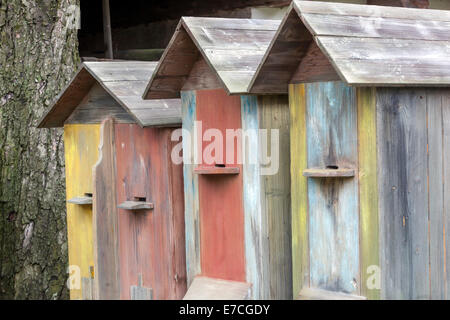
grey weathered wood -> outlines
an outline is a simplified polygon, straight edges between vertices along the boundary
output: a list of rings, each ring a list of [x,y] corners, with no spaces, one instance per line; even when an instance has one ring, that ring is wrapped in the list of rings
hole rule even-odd
[[[355,295],[338,292],[330,291],[321,289],[305,287],[299,292],[298,300],[367,300],[367,298],[362,296]]]
[[[446,231],[444,240],[446,253],[445,260],[444,262],[446,267],[445,290],[445,299],[450,299],[450,231],[449,233],[450,227],[450,164],[446,155],[450,154],[450,90],[446,89],[442,97],[442,112],[443,134],[443,172],[444,190],[443,217],[444,221],[443,225]]]
[[[144,287],[143,286],[142,274],[138,274],[138,285],[136,286],[131,286],[130,288],[130,292],[131,300],[152,300],[153,298],[153,289]]]
[[[443,169],[444,165],[443,150],[443,119],[442,96],[446,91],[433,88],[427,91],[426,102],[427,102],[428,154],[428,181],[429,189],[429,221],[430,261],[430,298],[434,300],[440,300],[445,299],[445,259],[444,232],[444,185],[446,182],[443,178]]]
[[[118,208],[128,210],[148,210],[153,209],[154,206],[153,203],[141,201],[126,201],[118,205]]]
[[[76,197],[68,200],[67,202],[70,203],[80,205],[92,205],[93,201],[92,196],[79,196],[81,197]]]
[[[250,296],[251,285],[247,283],[243,282],[231,281],[212,278],[204,277],[195,277],[183,300],[247,300]]]
[[[450,16],[448,11],[415,9],[307,1],[293,1],[281,26],[271,43],[248,87],[250,93],[287,93],[287,83],[319,81],[330,81],[341,79],[352,85],[406,86],[448,86],[450,82]],[[305,56],[305,48],[312,46],[308,37],[316,42],[330,63],[321,62],[317,64],[311,57]],[[303,64],[304,69],[291,79],[292,75],[291,70],[300,68]]]
[[[348,168],[332,169],[320,169],[312,168],[310,169],[305,169],[303,172],[303,176],[307,177],[316,178],[333,178],[354,177],[357,170]]]
[[[204,69],[205,65],[198,65],[194,68],[199,56],[203,58],[210,70],[217,77],[209,77],[200,85],[207,86],[210,79],[212,87],[220,84],[229,94],[239,94],[246,93],[248,85],[268,46],[279,25],[278,21],[270,20],[206,18],[183,17],[144,93],[144,98],[178,98],[180,89],[189,90],[191,83],[201,81],[194,74],[188,79],[191,74],[191,69],[195,74],[200,67]]]
[[[82,277],[81,279],[81,283],[82,299],[85,300],[94,300],[94,279],[92,278]]]
[[[110,116],[114,117],[118,123],[138,123],[141,127],[154,126],[160,127],[167,126],[179,126],[181,122],[181,103],[180,99],[154,100],[143,100],[142,95],[148,80],[152,75],[157,63],[153,62],[131,61],[89,61],[84,63],[72,81],[62,92],[52,107],[40,122],[39,127],[56,127],[61,126],[65,123],[99,123],[104,119]]]
[[[381,297],[387,299],[428,299],[430,293],[428,223],[428,211],[429,205],[427,185],[428,180],[426,91],[422,89],[411,89],[381,88],[377,91],[377,129],[378,173],[380,231]]]

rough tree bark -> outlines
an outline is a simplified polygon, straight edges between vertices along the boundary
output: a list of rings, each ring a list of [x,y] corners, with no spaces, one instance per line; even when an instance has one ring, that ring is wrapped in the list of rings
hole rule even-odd
[[[0,0],[0,299],[63,299],[68,297],[68,291],[66,287],[67,249],[65,202],[63,143],[61,130],[35,129],[37,122],[52,101],[74,72],[79,61],[77,31],[74,27],[74,9],[78,4],[78,0]]]

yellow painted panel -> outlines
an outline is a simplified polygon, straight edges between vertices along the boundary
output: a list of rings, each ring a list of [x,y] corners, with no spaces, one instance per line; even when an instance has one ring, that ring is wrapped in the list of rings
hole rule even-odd
[[[92,169],[98,158],[98,149],[100,137],[100,125],[94,124],[72,124],[64,127],[65,160],[66,176],[66,196],[67,200],[78,196],[82,196],[86,193],[93,193]],[[88,205],[79,205],[67,203],[67,218],[69,261],[69,266],[78,266],[80,271],[81,278],[91,278],[90,267],[94,267],[93,239],[92,228],[92,206]],[[81,281],[74,278],[71,283],[75,288],[71,287],[70,294],[71,299],[82,299]]]
[[[289,84],[290,130],[291,166],[291,191],[292,213],[292,252],[293,274],[293,299],[297,298],[299,293],[303,286],[309,286],[309,250],[308,237],[307,182],[307,178],[303,176],[303,170],[307,168],[306,130],[305,113],[306,109],[305,98],[305,88],[303,84]]]
[[[361,276],[361,295],[365,296],[369,299],[380,299],[380,291],[378,287],[380,278],[379,257],[379,231],[378,208],[377,167],[376,118],[376,88],[358,88],[357,92],[358,102],[358,111],[359,163],[359,181],[360,203],[360,254]]]

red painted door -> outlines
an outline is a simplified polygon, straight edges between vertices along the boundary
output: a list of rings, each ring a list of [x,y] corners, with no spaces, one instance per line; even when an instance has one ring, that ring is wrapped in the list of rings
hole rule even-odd
[[[236,175],[199,175],[199,188],[200,230],[201,252],[201,262],[202,274],[206,276],[229,280],[245,281],[244,215],[243,210],[243,188],[242,173]],[[241,129],[241,105],[239,96],[228,96],[223,89],[216,90],[205,90],[197,91],[197,120],[202,122],[202,134],[209,129],[218,129],[223,137],[223,161],[226,157],[225,143],[226,129]],[[234,152],[235,156],[234,162],[225,166],[238,166],[242,172],[242,166],[236,163],[237,147],[235,142]],[[202,144],[203,151],[211,142],[207,141]],[[203,163],[202,166],[215,166],[215,164],[207,165]]]
[[[184,219],[183,179],[182,166],[173,164],[170,158],[172,143],[169,138],[173,129],[163,128],[141,128],[135,124],[115,124],[115,135],[117,178],[117,200],[119,204],[125,201],[136,200],[143,200],[154,203],[154,209],[133,211],[119,209],[119,242],[121,285],[121,299],[131,299],[131,286],[135,286],[152,289],[153,299],[181,299],[186,291]],[[138,278],[142,278],[142,284],[138,283]]]

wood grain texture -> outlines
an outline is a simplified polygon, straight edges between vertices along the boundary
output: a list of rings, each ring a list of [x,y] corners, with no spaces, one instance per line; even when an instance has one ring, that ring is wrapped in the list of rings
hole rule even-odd
[[[218,175],[229,174],[233,175],[241,173],[240,172],[240,167],[215,167],[205,166],[195,167],[194,172],[195,174],[210,175]]]
[[[134,123],[135,121],[133,117],[129,115],[127,111],[122,108],[102,87],[99,83],[94,83],[89,91],[76,108],[67,119],[64,123],[69,124],[74,124],[78,123],[85,124],[99,124],[104,120],[110,117],[114,118],[116,122],[122,123]]]
[[[426,93],[427,114],[428,150],[428,184],[429,204],[428,209],[429,231],[429,241],[430,295],[430,299],[435,300],[441,300],[445,299],[445,288],[446,284],[445,273],[445,244],[444,240],[445,234],[444,223],[445,225],[444,202],[444,185],[446,182],[443,176],[445,162],[444,158],[443,131],[443,97],[448,90],[430,89]]]
[[[290,84],[289,89],[290,129],[291,186],[292,238],[292,259],[293,281],[293,298],[297,297],[301,289],[309,286],[309,236],[308,227],[309,223],[307,189],[307,178],[300,173],[307,168],[307,151],[306,128],[306,104],[305,85],[301,84],[295,85]]]
[[[298,296],[298,300],[367,300],[365,297],[337,292],[313,288],[303,288]]]
[[[65,125],[64,130],[65,160],[66,174],[66,197],[69,199],[87,193],[93,193],[93,186],[92,173],[91,169],[98,159],[98,148],[100,137],[100,125]],[[69,257],[69,265],[78,266],[81,272],[80,276],[83,278],[91,278],[90,267],[94,267],[94,258],[92,228],[92,206],[83,206],[67,203],[67,225]],[[82,289],[71,288],[70,293],[70,298],[75,300],[83,298]]]
[[[251,285],[245,282],[241,282],[217,279],[205,277],[196,277],[185,296],[182,300],[246,300],[250,298]]]
[[[220,87],[231,94],[242,94],[247,92],[247,87],[267,48],[280,22],[273,20],[183,17],[180,22],[151,79],[144,93],[144,97],[158,99],[175,98],[179,97],[179,93],[189,76],[199,56],[203,58],[221,85]],[[210,89],[210,83],[202,82]],[[190,81],[199,81],[198,77]],[[194,89],[188,85],[185,89]]]
[[[343,168],[335,169],[322,169],[310,168],[312,169],[307,169],[303,170],[303,174],[305,177],[318,178],[337,178],[354,177],[355,175],[356,170],[354,169]]]
[[[61,93],[57,98],[55,102],[39,123],[39,127],[59,127],[66,123],[99,123],[109,116],[113,116],[118,122],[131,123],[137,123],[141,126],[179,126],[181,122],[181,103],[179,99],[151,100],[143,100],[142,96],[146,84],[156,67],[157,62],[123,61],[103,61],[99,62],[84,62],[80,70],[74,77],[71,82]]]
[[[115,143],[114,130],[114,119],[107,119],[102,122],[100,131],[99,158],[97,162],[92,169],[94,183],[93,204],[93,228],[94,250],[95,276],[94,280],[95,286],[95,299],[100,300],[118,300],[120,296],[119,236],[116,197]]]
[[[379,225],[378,204],[377,160],[377,143],[376,120],[376,90],[373,88],[357,88],[357,105],[358,139],[359,183],[360,237],[360,264],[361,286],[361,295],[371,299],[380,299],[380,288],[376,288],[376,276],[370,267],[372,266],[379,267]]]
[[[183,127],[183,135],[182,139],[183,147],[183,160],[184,193],[185,215],[186,256],[187,284],[189,288],[195,276],[201,274],[200,253],[199,210],[198,175],[193,174],[196,166],[194,163],[194,152],[186,152],[195,146],[194,137],[194,124],[197,118],[196,105],[196,95],[195,91],[183,91],[181,94],[183,118],[182,129]]]
[[[298,68],[305,69],[293,78],[306,78],[311,81],[323,80],[329,81],[341,79],[349,84],[367,86],[381,85],[386,86],[418,85],[429,86],[445,86],[450,83],[449,60],[450,56],[449,41],[450,14],[444,10],[428,10],[308,1],[293,1],[248,87],[250,93],[286,93],[289,81],[293,75],[292,71]],[[306,55],[307,47],[315,46],[312,41],[316,42],[321,52],[311,56]],[[323,54],[328,62],[320,58]],[[319,64],[315,59],[322,60]]]
[[[237,175],[211,176],[202,175],[198,178],[200,227],[200,239],[201,265],[202,275],[227,280],[246,281],[245,268],[244,223],[243,200],[243,189],[242,174]],[[223,136],[226,137],[226,129],[241,129],[240,98],[228,96],[223,89],[217,90],[200,90],[196,92],[196,107],[197,121],[202,121],[202,134],[211,127],[220,130]],[[234,145],[235,163],[226,165],[238,166],[241,170],[241,165],[237,163],[237,144]],[[202,151],[210,143],[203,142]],[[224,159],[226,159],[227,150],[223,150]]]
[[[379,199],[380,225],[380,259],[382,274],[381,289],[381,297],[385,299],[427,299],[430,293],[428,223],[428,215],[429,203],[427,186],[428,182],[426,91],[422,89],[381,89],[377,90],[377,122]]]
[[[291,299],[292,295],[292,265],[291,220],[290,165],[290,151],[289,112],[288,95],[271,95],[258,97],[260,129],[267,130],[270,135],[274,135],[273,131],[278,130],[278,139],[273,143],[268,143],[268,149],[263,151],[271,155],[278,153],[279,159],[272,158],[272,163],[277,161],[278,169],[272,174],[261,176],[261,188],[262,198],[265,203],[264,208],[267,219],[267,227],[269,239],[269,252],[262,252],[263,259],[268,259],[270,281],[269,279],[270,293],[267,299]],[[261,145],[260,152],[265,148]],[[265,165],[260,164],[262,168]]]
[[[135,124],[115,124],[115,143],[117,162],[117,203],[139,199],[153,203],[153,209],[143,210],[134,213],[123,209],[118,209],[121,286],[121,299],[130,299],[131,287],[135,286],[144,287],[152,290],[152,299],[181,299],[186,292],[184,218],[182,191],[183,182],[181,165],[174,165],[171,159],[172,144],[170,140],[172,129],[168,128],[142,128]],[[137,282],[141,276],[142,283]]]
[[[262,183],[261,169],[254,157],[259,154],[260,143],[257,134],[249,134],[245,137],[242,137],[242,142],[245,146],[246,153],[244,156],[243,173],[243,204],[245,216],[244,220],[245,228],[245,241],[246,281],[252,284],[251,299],[268,299],[270,296],[270,280],[269,259],[266,258],[269,251],[269,233],[266,214],[264,196],[261,191],[260,187]],[[241,95],[241,116],[242,128],[244,132],[252,132],[257,133],[260,124],[259,117],[259,106],[257,96]]]
[[[360,284],[359,277],[359,225],[358,202],[358,184],[356,179],[308,179],[309,225],[310,253],[310,267],[311,287],[352,294],[359,293]],[[357,136],[356,99],[355,90],[341,82],[327,82],[306,85],[306,117],[308,167],[324,167],[328,166],[355,167],[358,161],[357,150]]]
[[[450,300],[450,197],[448,196],[450,193],[450,165],[444,155],[443,160],[444,199],[443,207],[444,221],[443,225],[444,231],[444,235],[443,239],[445,246],[445,258],[444,263],[445,269],[445,299]],[[442,115],[443,137],[443,155],[450,153],[450,93],[448,89],[443,92],[442,99]]]

